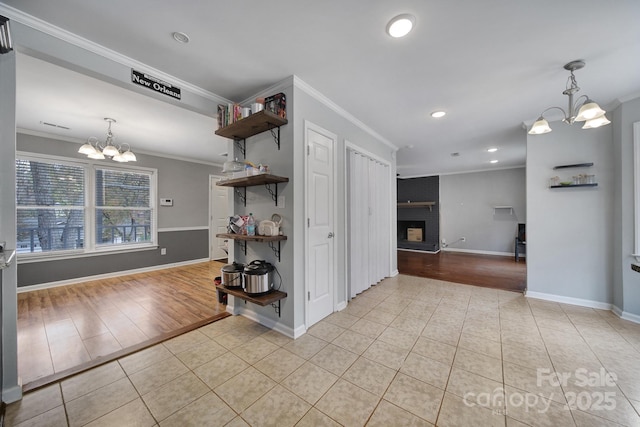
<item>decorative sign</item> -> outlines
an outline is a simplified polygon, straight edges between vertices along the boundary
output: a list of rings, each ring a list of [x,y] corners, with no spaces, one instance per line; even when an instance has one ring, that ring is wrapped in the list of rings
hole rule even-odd
[[[150,89],[160,93],[174,98],[180,100],[181,98],[181,89],[173,86],[170,84],[159,79],[144,73],[132,69],[132,82],[139,85]]]

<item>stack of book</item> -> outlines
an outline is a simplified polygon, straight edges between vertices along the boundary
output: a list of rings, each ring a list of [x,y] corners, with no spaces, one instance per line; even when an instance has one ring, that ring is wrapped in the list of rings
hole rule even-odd
[[[225,105],[220,103],[218,106],[218,124],[219,128],[227,126],[241,119],[242,119],[242,107],[238,104],[229,104]]]

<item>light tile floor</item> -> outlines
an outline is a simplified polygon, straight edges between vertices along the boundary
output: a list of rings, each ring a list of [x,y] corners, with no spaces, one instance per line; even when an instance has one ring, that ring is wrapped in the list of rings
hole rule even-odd
[[[622,320],[610,312],[525,298],[520,294],[400,275],[376,285],[350,302],[347,308],[324,319],[295,341],[240,316],[230,317],[142,351],[25,395],[23,400],[7,407],[6,426],[247,426],[361,426],[426,426],[434,424],[442,426],[640,426],[640,325]]]

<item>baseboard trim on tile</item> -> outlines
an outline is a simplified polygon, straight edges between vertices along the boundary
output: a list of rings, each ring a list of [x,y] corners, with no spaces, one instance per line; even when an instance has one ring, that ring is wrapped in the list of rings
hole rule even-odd
[[[580,306],[604,310],[612,310],[613,306],[612,304],[589,300],[577,298],[563,296],[559,295],[536,292],[528,290],[526,293],[526,297],[531,298],[567,304]]]
[[[625,320],[640,324],[640,316],[638,315],[626,312],[614,305],[612,309],[613,313],[615,314],[622,319]]]
[[[276,319],[272,319],[256,312],[242,307],[237,307],[237,314],[241,315],[268,328],[279,332],[288,337],[294,339],[300,336],[306,332],[306,328],[302,327],[293,329],[281,323]],[[299,328],[302,328],[303,332],[299,332]]]

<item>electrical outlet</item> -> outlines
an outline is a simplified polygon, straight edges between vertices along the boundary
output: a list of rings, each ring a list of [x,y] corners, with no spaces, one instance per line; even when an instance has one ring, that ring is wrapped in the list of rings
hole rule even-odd
[[[166,248],[161,248],[161,255],[166,255],[167,251]]]
[[[466,237],[461,237],[461,241],[464,242],[466,242]]]

